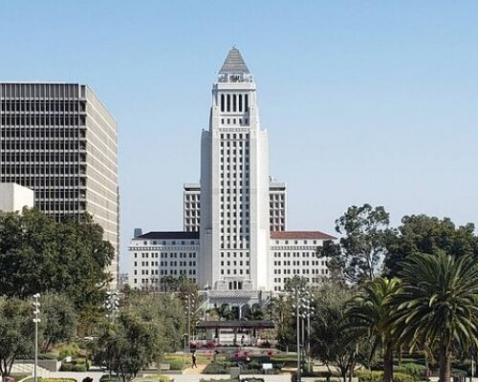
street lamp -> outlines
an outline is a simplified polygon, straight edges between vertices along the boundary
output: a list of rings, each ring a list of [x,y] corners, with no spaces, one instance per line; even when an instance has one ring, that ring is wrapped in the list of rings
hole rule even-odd
[[[107,311],[106,317],[109,319],[111,318],[112,322],[114,323],[116,316],[116,314],[119,308],[119,295],[117,291],[113,292],[107,291],[107,294],[105,302],[105,307]],[[109,377],[111,380],[111,357],[109,353],[108,355],[108,363]],[[110,324],[109,320],[107,324],[108,325],[106,330],[108,330]],[[110,350],[107,352],[110,353]]]
[[[105,307],[108,313],[107,313],[106,317],[111,317],[111,318],[114,323],[116,316],[116,314],[119,308],[119,296],[118,292],[112,292],[108,291],[107,294],[105,303]]]
[[[301,340],[301,331],[300,333],[301,324],[300,326],[301,317],[303,317],[304,310],[306,306],[305,303],[306,301],[304,297],[308,292],[303,288],[298,286],[293,289],[295,302],[292,308],[295,308],[296,322],[296,327],[297,349],[297,382],[301,382],[301,348],[300,344]],[[302,325],[302,329],[304,329],[304,325]]]
[[[39,309],[40,305],[39,299],[41,294],[37,293],[33,295],[34,300],[33,305],[35,310],[34,311],[34,316],[33,321],[35,325],[35,351],[34,372],[34,382],[38,382],[37,374],[38,356],[38,327],[41,320],[39,317],[40,311]]]

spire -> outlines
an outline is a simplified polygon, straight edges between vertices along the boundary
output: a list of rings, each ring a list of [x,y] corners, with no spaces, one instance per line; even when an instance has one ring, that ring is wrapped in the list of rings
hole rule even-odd
[[[233,47],[228,53],[223,65],[218,74],[248,74],[250,73],[248,68],[244,61],[240,52],[237,48]]]

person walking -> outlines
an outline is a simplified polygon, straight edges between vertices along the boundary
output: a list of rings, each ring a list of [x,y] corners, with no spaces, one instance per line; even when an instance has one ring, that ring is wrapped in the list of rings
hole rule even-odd
[[[196,359],[197,361],[196,352],[197,351],[193,351],[192,356],[192,368],[197,368]]]

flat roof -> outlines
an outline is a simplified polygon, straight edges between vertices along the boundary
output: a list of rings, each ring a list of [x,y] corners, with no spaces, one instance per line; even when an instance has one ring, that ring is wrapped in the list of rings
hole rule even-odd
[[[338,238],[327,234],[320,231],[275,231],[270,234],[271,239],[275,239],[279,240],[281,239],[294,240],[309,239],[314,240],[312,239],[321,240],[334,240]]]
[[[199,239],[199,232],[172,231],[152,231],[136,237],[135,236],[134,240],[143,239],[194,239]]]

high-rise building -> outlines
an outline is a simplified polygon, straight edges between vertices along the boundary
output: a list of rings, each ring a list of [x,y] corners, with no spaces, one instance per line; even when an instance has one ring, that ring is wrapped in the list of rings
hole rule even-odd
[[[220,289],[244,289],[255,290],[271,288],[271,270],[269,256],[270,227],[269,222],[269,181],[268,140],[267,131],[260,126],[255,82],[239,51],[233,47],[229,52],[219,73],[217,82],[213,85],[209,129],[202,133],[201,160],[201,216],[200,229],[201,257],[199,277],[201,284]],[[227,274],[228,265],[221,265],[221,260],[231,256],[248,260],[241,266],[237,266],[238,274]]]
[[[201,189],[200,184],[194,183],[188,183],[183,185],[183,230],[189,232],[199,232],[200,226],[200,201]],[[269,200],[270,212],[269,216],[270,222],[270,232],[286,230],[286,183],[271,180],[269,183]]]
[[[240,317],[243,309],[252,303],[263,304],[271,293],[284,291],[287,281],[296,276],[304,277],[312,288],[318,287],[328,275],[327,259],[317,257],[317,250],[324,242],[335,238],[319,231],[287,231],[286,212],[287,207],[286,184],[270,178],[268,162],[268,133],[260,126],[255,82],[239,51],[234,47],[228,54],[212,90],[212,103],[208,130],[202,131],[201,154],[201,174],[200,183],[186,183],[183,189],[183,232],[151,232],[143,234],[141,229],[137,229],[129,247],[131,287],[149,290],[168,290],[165,283],[172,278],[185,277],[207,291],[209,305],[226,303],[237,309]]]
[[[59,220],[64,216],[76,216],[88,212],[104,230],[104,237],[114,246],[116,255],[111,265],[110,271],[114,278],[114,288],[118,271],[119,227],[118,166],[117,153],[117,122],[88,85],[64,83],[10,83],[0,83],[0,182],[5,183],[13,182],[32,189],[35,193],[35,207]]]

